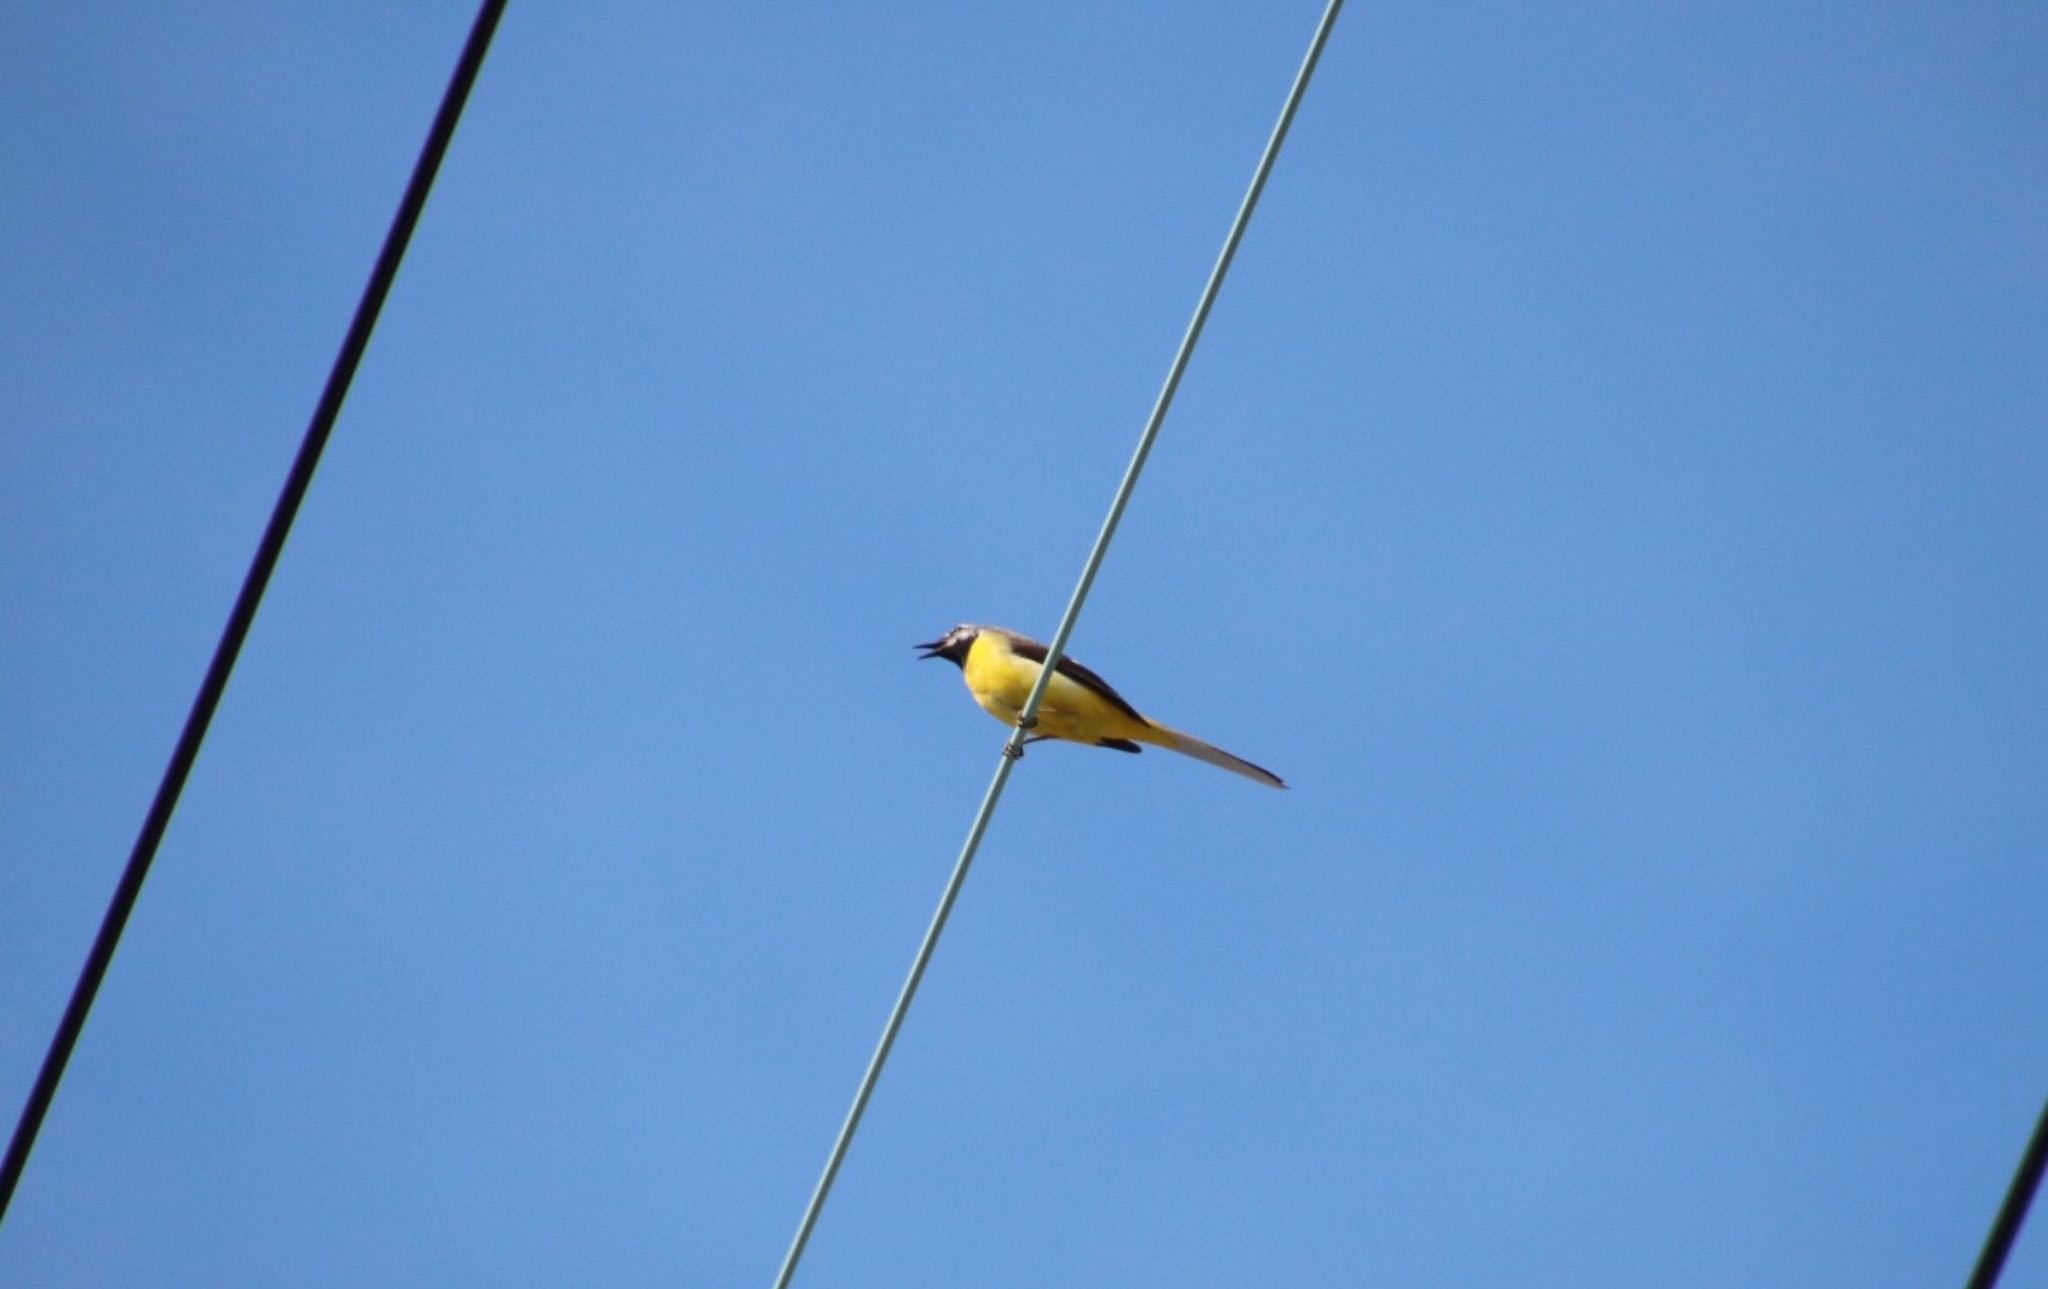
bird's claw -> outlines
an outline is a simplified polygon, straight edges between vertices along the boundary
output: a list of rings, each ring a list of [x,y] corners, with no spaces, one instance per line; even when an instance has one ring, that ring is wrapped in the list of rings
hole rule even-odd
[[[1028,734],[1038,723],[1036,716],[1018,720],[1016,728],[1026,736],[1015,742],[1005,742],[1004,755],[1014,760],[1021,760],[1024,754],[1023,750],[1025,746],[1032,742],[1038,741],[1046,736]]]

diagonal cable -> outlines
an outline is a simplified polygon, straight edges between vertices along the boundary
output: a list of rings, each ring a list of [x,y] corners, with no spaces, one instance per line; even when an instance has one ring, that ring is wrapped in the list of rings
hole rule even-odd
[[[2048,1166],[2048,1105],[2044,1105],[2027,1146],[1968,1282],[1967,1289],[1994,1289]]]
[[[0,1221],[4,1217],[49,1108],[190,773],[370,337],[505,6],[505,0],[484,0],[475,20],[284,485],[97,934],[19,1118],[0,1168]]]
[[[1050,682],[1141,473],[1337,17],[1343,0],[1329,0],[1294,80],[1138,442],[1057,629],[1047,646],[1047,655],[1011,734],[932,918],[776,1278],[775,1289],[786,1289],[794,1274],[948,918]]]

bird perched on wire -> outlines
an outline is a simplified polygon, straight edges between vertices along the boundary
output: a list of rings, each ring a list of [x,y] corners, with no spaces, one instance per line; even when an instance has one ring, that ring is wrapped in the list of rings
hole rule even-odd
[[[1174,750],[1274,788],[1287,786],[1277,775],[1203,741],[1160,724],[1141,714],[1097,674],[1064,654],[1059,658],[1027,742],[1055,738],[1137,754],[1143,744]],[[966,684],[980,707],[1005,724],[1014,726],[1049,652],[1044,645],[1011,631],[987,625],[961,623],[933,642],[917,645],[923,659],[944,658],[961,667]]]

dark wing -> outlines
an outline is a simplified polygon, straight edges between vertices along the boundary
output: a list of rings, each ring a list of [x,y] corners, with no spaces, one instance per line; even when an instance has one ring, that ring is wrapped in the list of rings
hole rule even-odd
[[[1142,723],[1151,723],[1096,673],[1063,653],[1055,667],[1056,674],[1063,675],[1097,694],[1127,716]],[[1019,656],[1043,665],[1048,651],[1044,645],[1019,637],[1011,637],[1010,644],[1012,651]]]
[[[1142,748],[1135,742],[1123,739],[1106,738],[1098,741],[1097,746],[1108,748],[1128,753],[1137,754],[1142,752]]]

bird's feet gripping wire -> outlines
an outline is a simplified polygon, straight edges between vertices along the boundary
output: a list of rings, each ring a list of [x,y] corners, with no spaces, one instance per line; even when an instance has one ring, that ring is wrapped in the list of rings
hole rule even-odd
[[[1045,740],[1051,736],[1028,733],[1037,725],[1037,717],[1027,720],[1019,720],[1017,728],[1026,732],[1025,738],[1015,743],[1006,741],[1003,749],[1004,755],[1014,760],[1021,760],[1024,754],[1023,749],[1031,743]]]

